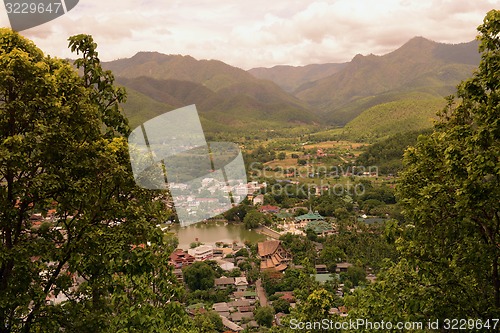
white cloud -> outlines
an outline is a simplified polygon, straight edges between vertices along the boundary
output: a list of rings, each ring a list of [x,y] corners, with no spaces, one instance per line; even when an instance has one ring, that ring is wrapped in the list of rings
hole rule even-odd
[[[91,33],[99,46],[100,57],[104,60],[129,57],[141,50],[154,50],[165,53],[189,54],[197,58],[218,59],[233,65],[245,68],[283,64],[298,65],[319,62],[339,62],[348,61],[356,54],[382,54],[392,51],[414,36],[422,36],[436,41],[458,43],[472,40],[476,34],[476,27],[480,24],[487,11],[498,6],[499,1],[441,0],[423,0],[419,1],[401,0],[320,0],[316,1],[284,0],[267,1],[261,0],[231,2],[220,0],[176,0],[167,2],[158,0],[122,0],[118,1],[80,0],[79,4],[66,15],[43,25],[23,32],[28,37],[33,39],[38,46],[48,53],[56,56],[69,57],[67,38],[71,35],[79,33]]]

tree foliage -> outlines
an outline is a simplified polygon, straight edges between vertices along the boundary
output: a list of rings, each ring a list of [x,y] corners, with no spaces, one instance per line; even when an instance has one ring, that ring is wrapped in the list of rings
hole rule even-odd
[[[81,77],[68,61],[48,57],[30,41],[7,28],[0,31],[0,332],[81,332],[138,331],[161,332],[182,331],[188,319],[176,301],[181,293],[171,270],[166,264],[170,249],[156,223],[168,213],[162,203],[160,194],[140,189],[135,184],[131,173],[126,139],[129,129],[119,107],[125,96],[124,91],[115,87],[113,75],[101,68],[95,44],[90,36],[82,35],[70,37],[70,49],[82,56],[74,63],[83,72]],[[37,215],[48,219],[40,227],[33,217]]]
[[[185,283],[187,284],[191,291],[202,290],[207,290],[214,287],[215,272],[207,263],[203,262],[196,262],[191,265],[183,268],[183,275]]]
[[[258,307],[255,311],[255,319],[259,325],[269,327],[272,325],[274,319],[274,315],[275,313],[273,308],[269,306],[265,306],[267,307]]]
[[[254,209],[248,211],[243,220],[243,221],[245,228],[250,229],[254,229],[260,226],[261,225],[266,224],[266,220],[267,220],[266,216],[262,213]]]
[[[500,314],[500,278],[499,274],[500,238],[500,10],[489,11],[479,29],[481,61],[478,69],[472,77],[459,85],[455,96],[449,98],[448,105],[440,114],[440,120],[430,135],[420,137],[415,147],[409,148],[405,153],[404,161],[405,167],[398,189],[400,200],[405,209],[407,223],[399,227],[397,243],[402,259],[382,273],[379,281],[358,299],[358,315],[390,319],[409,320],[459,318],[497,318]]]

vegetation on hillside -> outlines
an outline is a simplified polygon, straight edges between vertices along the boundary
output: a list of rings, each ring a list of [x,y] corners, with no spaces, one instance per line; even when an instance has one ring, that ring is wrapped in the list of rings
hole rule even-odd
[[[400,133],[392,135],[367,147],[365,151],[356,159],[356,164],[368,166],[377,166],[379,172],[383,175],[396,174],[403,169],[403,165],[402,160],[404,152],[408,147],[416,144],[418,136],[428,134],[430,133],[431,129],[423,130]]]
[[[341,136],[347,139],[355,141],[372,142],[396,134],[406,133],[431,128],[436,117],[437,112],[447,104],[445,98],[434,98],[432,99],[406,99],[377,105],[368,109],[351,121],[343,128]]]

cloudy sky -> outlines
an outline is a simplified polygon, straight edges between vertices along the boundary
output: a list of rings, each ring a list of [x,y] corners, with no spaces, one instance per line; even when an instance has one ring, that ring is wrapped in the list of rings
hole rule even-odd
[[[302,65],[313,63],[340,62],[349,61],[356,54],[384,54],[397,48],[414,36],[422,36],[439,42],[458,43],[472,40],[476,35],[476,30],[488,10],[500,7],[500,0],[329,0],[319,1],[297,0],[139,0],[80,0],[78,5],[65,15],[43,25],[21,32],[49,54],[61,57],[72,57],[67,48],[67,37],[80,33],[92,34],[99,47],[99,55],[102,60],[110,60],[132,56],[139,51],[157,51],[169,54],[188,54],[199,59],[218,59],[232,65],[247,69],[261,66],[268,67],[279,64]],[[1,26],[9,26],[5,10],[0,13]]]

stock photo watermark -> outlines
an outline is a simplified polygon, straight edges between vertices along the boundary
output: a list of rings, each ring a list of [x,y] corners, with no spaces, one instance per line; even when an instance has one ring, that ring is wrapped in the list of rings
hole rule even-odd
[[[32,28],[43,24],[53,20],[65,14],[74,8],[78,4],[79,0],[4,0],[5,7],[9,20],[12,29],[19,32],[20,31]]]
[[[182,226],[186,226],[223,213],[242,201],[247,196],[247,177],[242,155],[238,145],[230,142],[207,142],[200,121],[195,105],[191,105],[171,111],[151,119],[134,129],[128,139],[132,170],[136,183],[143,188],[155,190],[169,190],[172,197],[177,216]]]

